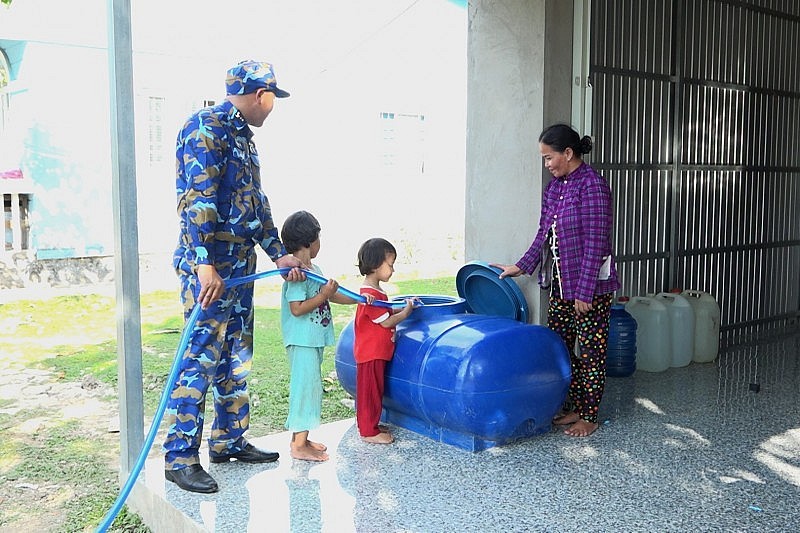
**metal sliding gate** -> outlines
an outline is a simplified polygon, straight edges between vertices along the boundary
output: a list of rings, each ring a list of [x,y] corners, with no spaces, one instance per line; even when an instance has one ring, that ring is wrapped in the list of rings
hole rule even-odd
[[[596,144],[590,161],[609,181],[613,192],[616,223],[614,242],[623,287],[617,294],[640,295],[678,288],[702,290],[713,295],[720,305],[724,343],[775,330],[796,328],[800,314],[800,2],[793,0],[594,0],[591,4],[591,36],[592,132]]]

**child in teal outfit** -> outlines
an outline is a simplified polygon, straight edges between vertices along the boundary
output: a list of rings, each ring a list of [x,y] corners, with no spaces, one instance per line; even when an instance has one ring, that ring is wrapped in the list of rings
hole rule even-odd
[[[282,333],[290,364],[289,412],[285,427],[293,433],[290,446],[290,454],[293,458],[310,461],[326,461],[329,457],[324,444],[308,440],[309,431],[320,426],[322,393],[321,366],[324,347],[334,345],[334,330],[329,302],[341,304],[356,304],[360,302],[337,292],[339,283],[331,279],[325,284],[309,279],[297,282],[285,281],[282,288],[282,302],[281,315]],[[297,211],[285,220],[281,233],[281,239],[287,251],[300,261],[304,269],[322,275],[320,268],[312,263],[320,249],[320,225],[316,218],[306,211]]]

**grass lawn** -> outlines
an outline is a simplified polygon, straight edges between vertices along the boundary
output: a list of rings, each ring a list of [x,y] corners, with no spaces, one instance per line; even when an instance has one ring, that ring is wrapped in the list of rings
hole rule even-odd
[[[117,381],[116,324],[114,298],[97,295],[78,295],[0,304],[0,365],[3,369],[0,389],[0,483],[4,488],[0,500],[0,530],[93,531],[118,496],[118,434],[107,429],[117,413]],[[258,436],[281,431],[287,414],[289,369],[280,331],[280,281],[256,284],[255,339],[253,370],[248,381],[251,397],[251,435]],[[183,322],[177,292],[161,291],[141,295],[144,404],[148,423],[159,402],[180,338]],[[322,410],[323,423],[354,416],[341,400],[350,397],[340,386],[334,373],[333,346],[325,350],[323,372],[325,391]],[[387,286],[391,294],[456,294],[454,277],[436,279],[400,281]],[[115,521],[112,531],[147,531],[146,527],[126,508]],[[354,316],[355,306],[332,305],[336,335]],[[345,287],[356,291],[361,279],[339,280]],[[163,428],[151,453],[158,453]]]

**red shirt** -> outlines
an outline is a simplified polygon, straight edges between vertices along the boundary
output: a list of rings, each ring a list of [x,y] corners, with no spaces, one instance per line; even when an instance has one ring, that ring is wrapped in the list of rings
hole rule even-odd
[[[384,307],[363,304],[359,304],[356,311],[354,327],[355,338],[354,343],[354,358],[356,363],[362,363],[374,360],[391,360],[394,352],[395,342],[395,328],[385,328],[380,324],[392,314],[392,310]],[[388,301],[388,297],[383,291],[362,285],[360,289],[360,294],[372,294],[376,300]]]

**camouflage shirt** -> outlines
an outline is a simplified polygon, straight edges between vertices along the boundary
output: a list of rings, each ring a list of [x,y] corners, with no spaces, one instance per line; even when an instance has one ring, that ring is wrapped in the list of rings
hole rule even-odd
[[[194,272],[197,265],[214,264],[215,242],[220,241],[249,245],[260,244],[272,260],[286,254],[272,218],[268,200],[261,188],[259,161],[252,131],[239,111],[231,102],[225,101],[218,105],[202,109],[190,117],[178,135],[176,151],[177,166],[176,185],[180,226],[180,236],[174,259],[176,268],[183,262]]]

